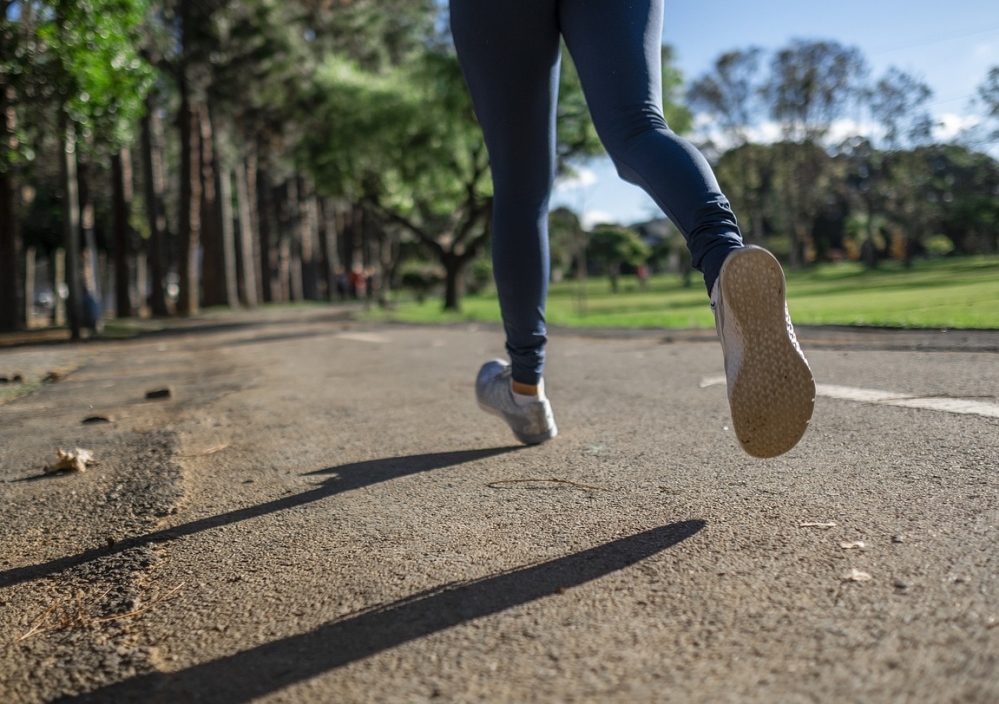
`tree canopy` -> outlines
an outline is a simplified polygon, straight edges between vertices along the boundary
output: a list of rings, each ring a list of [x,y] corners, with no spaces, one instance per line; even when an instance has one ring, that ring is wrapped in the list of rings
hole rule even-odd
[[[123,316],[148,309],[157,315],[194,313],[200,305],[236,305],[364,295],[384,301],[406,271],[421,271],[421,282],[442,282],[445,306],[459,306],[466,270],[481,280],[489,245],[492,192],[488,157],[448,33],[446,8],[434,0],[0,0],[0,330],[23,326],[32,320],[34,289],[70,284],[72,314],[84,292]],[[795,40],[773,52],[751,47],[722,52],[712,69],[685,86],[668,47],[662,47],[664,113],[672,129],[683,134],[694,126],[750,241],[766,244],[795,266],[826,258],[905,259],[933,252],[971,253],[997,251],[997,166],[989,151],[999,139],[999,66],[987,74],[977,92],[981,126],[948,144],[937,139],[928,108],[933,97],[919,77],[893,68],[872,79],[860,51],[831,40]],[[578,213],[555,211],[551,219],[552,257],[559,274],[585,276],[587,255],[611,273],[649,254],[618,224],[586,233]],[[562,64],[556,153],[561,176],[602,152],[571,59],[566,53]],[[66,318],[58,305],[44,315],[57,324]]]

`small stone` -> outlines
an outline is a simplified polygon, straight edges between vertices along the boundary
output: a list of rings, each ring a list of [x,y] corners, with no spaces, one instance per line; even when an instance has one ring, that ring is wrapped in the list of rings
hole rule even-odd
[[[893,585],[897,590],[903,591],[909,589],[911,585],[907,582],[899,579],[894,581]]]
[[[172,394],[172,390],[168,386],[163,388],[151,390],[146,392],[145,397],[147,399],[160,399],[171,398]]]
[[[864,582],[871,581],[872,577],[870,574],[852,567],[849,573],[848,573],[843,576],[843,581]]]
[[[904,536],[900,535],[901,534],[897,534],[892,536],[892,542],[898,544],[904,543],[905,541]]]

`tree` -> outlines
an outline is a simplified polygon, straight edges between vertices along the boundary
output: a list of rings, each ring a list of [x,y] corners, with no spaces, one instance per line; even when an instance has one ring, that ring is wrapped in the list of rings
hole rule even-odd
[[[804,263],[813,224],[823,202],[824,187],[828,177],[826,170],[829,160],[823,144],[834,120],[841,116],[848,105],[859,97],[861,82],[866,70],[864,60],[857,49],[844,47],[836,42],[796,40],[776,53],[771,62],[771,77],[763,92],[767,101],[770,114],[780,125],[781,139],[775,146],[777,191],[783,217],[783,231],[791,238],[790,262],[793,267]]]
[[[33,39],[35,30],[34,6],[30,4],[25,8],[10,0],[0,0],[0,331],[14,330],[24,325],[20,263],[22,252],[19,211],[20,199],[20,172],[23,165],[35,157],[28,139],[23,113],[24,97],[44,89],[44,82],[31,70],[38,60],[39,46]]]
[[[364,205],[385,224],[393,225],[418,241],[445,270],[445,309],[458,309],[463,286],[462,278],[465,268],[482,250],[489,238],[492,206],[492,188],[486,149],[457,60],[452,54],[429,49],[397,70],[374,75],[347,61],[331,60],[323,70],[318,85],[322,98],[316,121],[307,132],[303,150],[315,173],[317,182],[332,190],[330,195],[342,196]],[[558,153],[560,165],[582,153],[593,153],[599,146],[587,113],[583,112],[581,90],[571,64],[564,72]]]
[[[148,85],[150,70],[136,53],[137,28],[144,19],[146,0],[92,0],[85,2],[54,0],[47,2],[18,2],[13,16],[10,3],[3,3],[4,40],[3,67],[4,109],[8,131],[19,123],[18,112],[31,112],[33,124],[42,125],[58,134],[63,142],[66,182],[65,215],[70,293],[69,315],[73,337],[80,335],[78,239],[78,204],[71,196],[76,190],[76,161],[81,150],[90,158],[116,152],[131,139],[131,128],[141,109],[142,98]],[[6,38],[16,36],[22,51],[6,52]],[[11,165],[10,141],[6,139],[2,164]],[[30,148],[20,150],[21,156],[30,156]],[[56,121],[44,118],[46,114],[57,115]]]
[[[585,274],[585,251],[587,238],[579,218],[574,212],[567,208],[561,207],[550,212],[548,219],[549,244],[552,274],[553,281],[560,281],[566,274],[571,274],[571,268],[574,260],[578,265],[577,274]]]
[[[772,161],[765,158],[769,152],[752,144],[752,128],[757,125],[762,109],[761,100],[762,80],[759,74],[762,49],[752,48],[745,50],[725,53],[716,60],[713,70],[693,83],[687,95],[688,102],[695,109],[712,117],[720,131],[726,151],[715,172],[736,212],[744,213],[750,225],[744,228],[747,240],[762,244],[764,236],[764,207],[771,180]]]
[[[609,277],[612,292],[618,293],[618,282],[622,265],[638,266],[646,261],[651,254],[649,247],[645,244],[634,230],[616,225],[605,224],[597,226],[590,235],[587,251],[587,255],[591,260],[602,263]]]
[[[751,141],[751,129],[757,124],[762,108],[760,97],[763,86],[759,74],[762,49],[752,47],[745,50],[737,50],[722,54],[715,62],[713,69],[692,83],[687,92],[687,100],[693,109],[713,117],[712,129],[717,126],[725,139],[727,148],[734,148]]]
[[[977,100],[984,108],[986,121],[991,123],[992,130],[986,136],[987,141],[993,143],[999,140],[999,65],[991,68],[985,80],[977,87]]]
[[[871,113],[882,129],[881,141],[886,149],[893,150],[909,145],[924,143],[930,138],[933,124],[932,119],[926,108],[926,104],[933,94],[932,90],[924,83],[910,74],[893,67],[888,70],[871,89],[867,98]]]

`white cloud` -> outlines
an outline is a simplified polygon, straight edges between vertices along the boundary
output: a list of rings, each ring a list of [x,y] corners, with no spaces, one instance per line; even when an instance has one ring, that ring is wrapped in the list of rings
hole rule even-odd
[[[849,137],[858,136],[875,137],[880,130],[875,124],[849,119],[841,119],[833,122],[826,138],[826,143],[834,145],[839,144]]]
[[[597,224],[615,222],[615,217],[609,212],[601,210],[586,210],[580,219],[582,225],[585,230],[589,230]]]
[[[556,182],[555,191],[559,193],[576,190],[597,184],[599,180],[596,173],[592,170],[587,168],[576,168],[574,174],[561,178]]]
[[[978,116],[972,115],[961,115],[954,113],[946,113],[937,116],[938,123],[933,132],[934,139],[938,141],[949,141],[960,135],[964,131],[971,129],[979,125],[981,120]]]

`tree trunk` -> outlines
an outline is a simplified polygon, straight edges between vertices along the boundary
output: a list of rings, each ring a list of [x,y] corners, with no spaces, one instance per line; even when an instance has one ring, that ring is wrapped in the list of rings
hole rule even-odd
[[[80,228],[83,239],[84,254],[83,259],[83,289],[88,291],[99,307],[103,299],[101,290],[95,230],[95,216],[93,196],[92,164],[86,159],[80,159],[80,153],[77,149],[77,176],[79,187]]]
[[[165,189],[162,144],[162,126],[157,113],[157,107],[151,95],[145,100],[146,110],[141,122],[143,161],[144,196],[147,220],[150,232],[147,252],[150,274],[150,308],[153,316],[163,317],[169,314],[166,295],[165,280],[167,268],[165,257],[165,235],[166,225],[163,196]],[[143,289],[139,291],[140,306],[147,292]]]
[[[28,329],[32,326],[34,302],[34,295],[36,283],[35,271],[36,265],[36,248],[32,246],[25,249],[25,253],[23,305],[24,328]]]
[[[65,273],[66,263],[66,250],[58,247],[53,254],[50,266],[53,284],[53,298],[52,325],[61,326],[66,324],[66,305],[62,293],[64,289],[68,290]]]
[[[181,101],[179,118],[181,142],[179,252],[180,263],[178,312],[182,315],[196,315],[199,309],[199,289],[198,260],[201,220],[200,212],[201,198],[200,133],[200,108],[191,101],[187,80],[182,71],[180,86]]]
[[[446,272],[445,289],[444,310],[458,312],[460,309],[460,299],[463,292],[463,278],[464,270],[467,260],[453,255],[449,255],[444,258],[445,274]]]
[[[207,105],[200,105],[199,119],[201,174],[201,239],[202,261],[201,271],[202,289],[202,303],[207,306],[227,305],[227,287],[221,211],[218,195],[218,170],[214,145],[214,133],[210,111]]]
[[[18,189],[12,167],[7,172],[0,172],[0,331],[13,331],[19,328],[18,304],[20,287],[19,278],[20,245],[19,224],[17,212],[18,200]]]
[[[279,232],[274,201],[275,189],[271,186],[268,172],[260,167],[258,171],[257,186],[257,193],[262,290],[264,302],[276,302],[281,300],[281,286],[279,276],[279,261],[278,246]],[[247,178],[249,185],[249,172]]]
[[[138,293],[135,299],[135,315],[138,317],[148,317],[149,313],[144,296],[148,286],[148,272],[147,261],[145,257],[140,256],[134,258],[135,268],[135,289]]]
[[[258,287],[256,273],[256,264],[258,260],[254,255],[253,222],[251,216],[251,206],[249,193],[247,171],[243,161],[239,161],[236,166],[235,171],[240,232],[239,240],[240,244],[240,289],[242,293],[241,299],[247,307],[256,307],[258,300]]]
[[[63,138],[63,152],[61,156],[62,178],[64,186],[63,208],[64,212],[64,242],[67,254],[66,260],[68,294],[67,307],[67,316],[73,341],[81,338],[82,310],[82,295],[80,279],[80,219],[78,189],[75,127],[64,117]]]
[[[12,165],[8,165],[6,170],[0,170],[0,331],[13,331],[19,327],[18,311],[22,308],[18,304],[19,292],[21,288],[19,281],[19,269],[21,242],[18,213],[19,191],[15,170]],[[13,104],[15,95],[12,87],[0,82],[0,137],[5,149],[16,143],[14,134],[17,123]]]
[[[326,284],[326,300],[333,301],[337,294],[337,278],[340,265],[337,239],[337,220],[335,210],[331,199],[327,198],[321,201],[320,213],[322,237],[322,252],[325,265],[323,271]]]
[[[313,183],[308,179],[302,179],[302,190],[300,200],[302,243],[302,262],[303,272],[302,277],[303,297],[307,300],[318,300],[319,279],[318,274],[318,255],[319,229],[316,197]]]
[[[232,190],[231,171],[226,167],[220,167],[219,172],[219,198],[221,217],[222,242],[225,279],[225,303],[231,307],[236,307],[239,301],[238,288],[238,267],[234,228],[234,220],[232,206]]]
[[[111,160],[113,185],[114,217],[115,269],[115,281],[117,318],[135,316],[135,308],[132,302],[131,291],[132,266],[133,254],[131,244],[131,233],[129,225],[129,215],[132,198],[132,173],[130,150],[126,147],[117,154],[112,155]]]
[[[258,199],[259,195],[258,186],[258,152],[256,147],[251,147],[248,151],[245,161],[246,175],[247,203],[249,209],[247,221],[251,238],[253,273],[256,289],[256,301],[264,301],[264,271],[262,267],[263,256],[260,235],[261,222],[260,217],[261,211]]]
[[[304,260],[304,226],[301,205],[299,198],[299,179],[294,173],[286,183],[286,206],[288,210],[287,232],[289,257],[288,265],[290,292],[290,300],[298,302],[304,300],[303,270]]]

